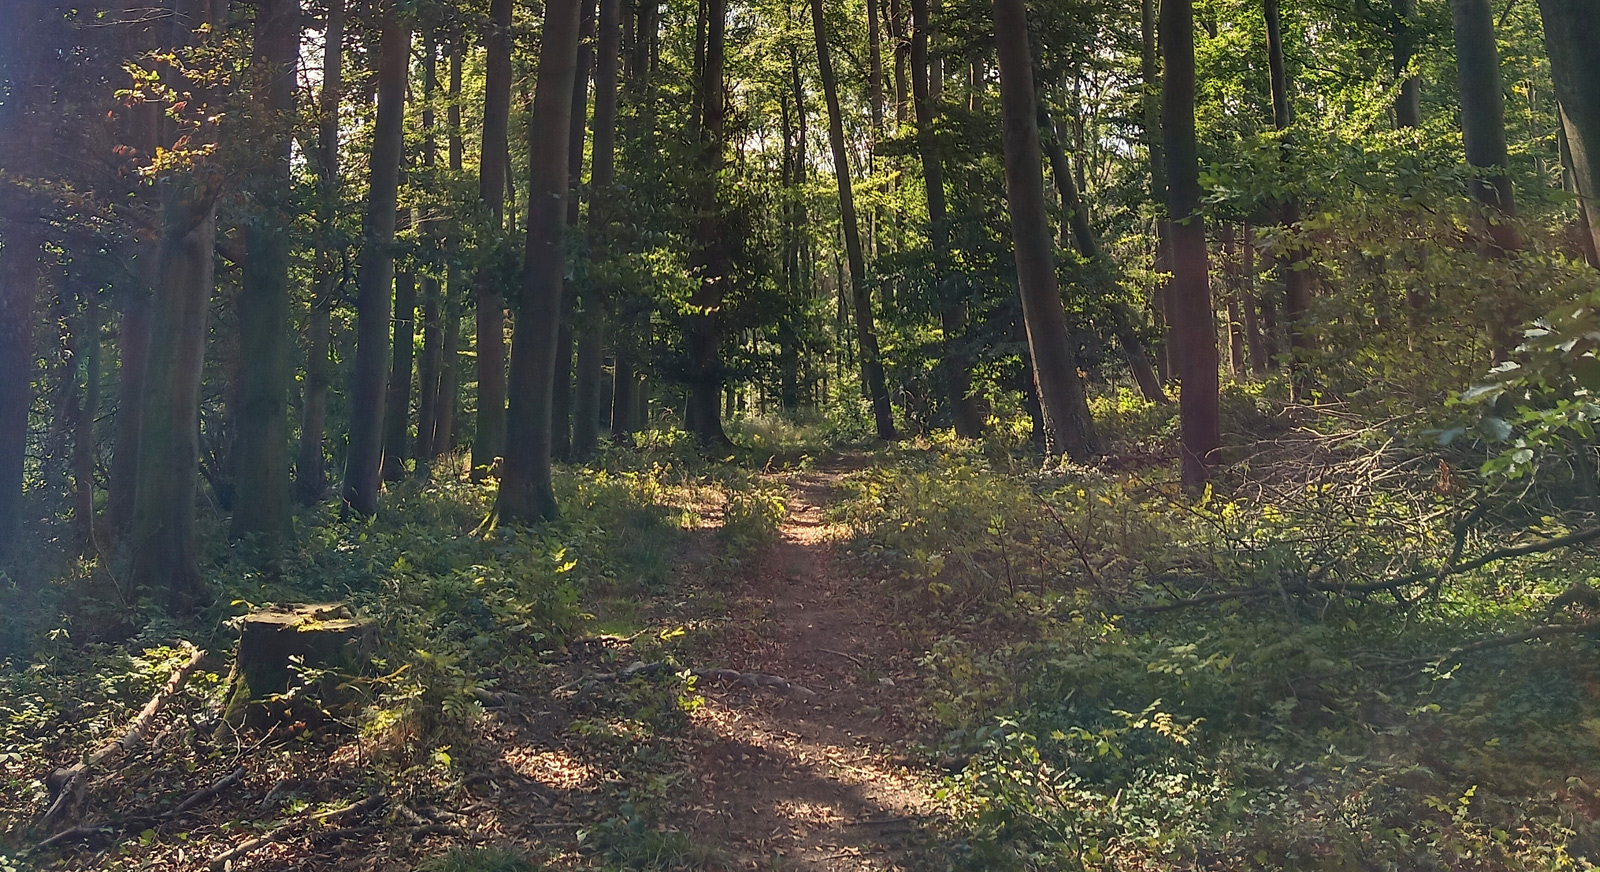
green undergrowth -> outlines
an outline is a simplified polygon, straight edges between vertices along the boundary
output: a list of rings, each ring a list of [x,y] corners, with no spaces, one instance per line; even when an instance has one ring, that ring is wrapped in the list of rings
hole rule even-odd
[[[223,699],[223,676],[236,637],[227,620],[256,608],[296,602],[341,602],[374,625],[375,657],[364,674],[335,677],[359,702],[318,727],[361,740],[373,777],[409,782],[418,773],[446,772],[472,758],[486,699],[523,687],[578,637],[614,633],[636,636],[631,655],[667,659],[695,640],[696,628],[641,634],[656,621],[641,610],[651,598],[677,589],[684,548],[707,536],[707,560],[735,565],[751,559],[775,537],[784,506],[779,491],[747,466],[699,459],[681,439],[648,435],[634,451],[614,449],[588,468],[560,467],[555,480],[562,518],[537,528],[486,527],[497,483],[471,481],[458,462],[441,463],[430,478],[389,486],[376,519],[344,521],[332,504],[300,515],[294,545],[271,554],[224,540],[220,524],[206,527],[203,565],[217,605],[200,617],[177,620],[119,589],[115,561],[79,563],[45,586],[7,594],[15,645],[0,653],[0,829],[0,855],[41,811],[51,767],[120,732],[185,656],[177,641],[187,640],[214,653],[207,670],[189,682],[176,709],[205,731]],[[681,731],[694,698],[679,675],[670,674],[593,696],[567,732],[591,746],[618,745],[619,764],[640,779],[613,838],[595,831],[594,851],[616,856],[617,868],[636,868],[626,833],[658,808],[670,785],[653,783],[670,769],[659,740]],[[518,868],[514,855],[462,854],[438,859],[438,869]],[[662,842],[638,855],[688,856],[694,849]]]
[[[1564,634],[1446,657],[1451,648],[1544,623],[1588,620],[1583,614],[1547,613],[1547,604],[1570,584],[1600,575],[1600,563],[1586,551],[1566,551],[1503,562],[1434,582],[1462,527],[1464,559],[1506,543],[1560,533],[1577,518],[1526,517],[1526,507],[1503,498],[1471,525],[1465,496],[1438,487],[1435,460],[1418,451],[1395,455],[1390,434],[1353,435],[1328,432],[1280,450],[1306,467],[1333,441],[1339,445],[1319,478],[1256,480],[1234,476],[1198,502],[1181,496],[1165,470],[1114,473],[1071,467],[1045,473],[1023,469],[989,445],[902,452],[894,463],[854,475],[836,517],[857,531],[853,547],[918,618],[908,631],[924,645],[929,709],[944,731],[939,757],[968,761],[942,791],[952,817],[953,868],[978,870],[1137,869],[1578,869],[1600,860],[1600,671],[1595,633]],[[1167,426],[1163,411],[1127,404],[1128,436]],[[1385,479],[1354,474],[1375,451],[1405,474]],[[1227,413],[1262,426],[1265,404],[1241,395]],[[1388,592],[1348,589],[1410,574],[1419,577]],[[1265,448],[1248,467],[1261,472],[1279,469]]]

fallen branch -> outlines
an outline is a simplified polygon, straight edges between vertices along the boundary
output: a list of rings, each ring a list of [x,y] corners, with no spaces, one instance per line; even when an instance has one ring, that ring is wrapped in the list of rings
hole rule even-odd
[[[167,811],[157,814],[145,814],[81,825],[64,830],[38,843],[35,848],[42,849],[75,842],[106,834],[120,834],[134,828],[173,820],[242,780],[246,773],[244,769],[238,768],[212,784],[192,794]]]
[[[818,695],[813,691],[783,677],[757,672],[742,672],[731,669],[703,668],[690,668],[688,673],[700,679],[728,682],[751,687],[767,687],[809,699]],[[664,660],[649,663],[637,662],[621,670],[611,673],[592,673],[556,688],[556,692],[573,690],[587,684],[614,681],[626,681],[638,676],[658,674],[671,668]]]
[[[209,865],[210,872],[224,872],[231,861],[255,851],[265,846],[279,841],[312,824],[336,820],[373,810],[382,804],[384,797],[380,792],[353,804],[338,809],[302,816],[283,823],[260,836],[249,840],[223,852],[210,860]]]
[[[1514,645],[1518,643],[1551,636],[1576,634],[1600,630],[1600,620],[1577,624],[1553,624],[1541,625],[1505,635],[1487,638],[1453,648],[1439,654],[1420,656],[1383,664],[1386,668],[1401,669],[1449,660],[1470,653]]]
[[[1295,593],[1314,592],[1341,594],[1361,594],[1393,591],[1406,586],[1427,582],[1436,589],[1446,578],[1479,569],[1503,560],[1543,553],[1584,544],[1600,539],[1600,527],[1594,527],[1553,538],[1493,550],[1471,560],[1457,564],[1451,558],[1436,569],[1419,571],[1380,581],[1353,584],[1308,582],[1245,588],[1177,600],[1171,602],[1123,609],[1123,614],[1148,614],[1195,606],[1267,596],[1282,591]]]
[[[208,653],[184,641],[181,646],[191,651],[190,657],[172,673],[168,680],[147,703],[125,732],[119,737],[105,744],[74,765],[56,770],[46,780],[54,795],[41,823],[48,826],[62,817],[69,808],[75,807],[82,801],[90,772],[109,765],[142,746],[156,717],[168,701],[175,696]]]

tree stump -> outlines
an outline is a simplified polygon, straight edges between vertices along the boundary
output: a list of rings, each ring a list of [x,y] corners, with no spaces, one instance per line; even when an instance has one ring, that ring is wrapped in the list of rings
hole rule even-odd
[[[355,617],[346,606],[335,604],[305,604],[260,610],[234,620],[241,634],[229,680],[228,702],[223,717],[225,725],[263,727],[298,721],[317,721],[328,715],[332,708],[347,706],[353,701],[338,677],[366,670],[374,636],[369,621]]]

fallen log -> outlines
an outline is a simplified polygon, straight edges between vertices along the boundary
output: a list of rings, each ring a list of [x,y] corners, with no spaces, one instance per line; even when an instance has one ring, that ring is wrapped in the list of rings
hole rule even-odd
[[[81,803],[90,773],[111,765],[143,745],[158,713],[181,689],[188,678],[206,657],[208,652],[184,641],[180,646],[190,652],[189,658],[172,673],[168,680],[147,703],[122,735],[100,747],[72,766],[57,769],[46,780],[51,793],[51,802],[41,822],[46,827],[53,825]]]

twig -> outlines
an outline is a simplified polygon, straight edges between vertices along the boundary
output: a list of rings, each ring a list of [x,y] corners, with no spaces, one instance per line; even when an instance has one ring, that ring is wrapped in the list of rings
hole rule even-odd
[[[818,652],[834,655],[849,660],[860,668],[864,670],[868,668],[867,664],[859,658],[854,655],[841,651],[825,648],[817,648]]]
[[[267,845],[281,840],[309,824],[335,820],[354,814],[364,813],[378,807],[384,800],[383,794],[379,793],[351,805],[337,809],[304,816],[290,820],[270,830],[261,836],[244,842],[214,857],[209,863],[210,872],[223,872],[231,861]]]
[[[168,680],[147,703],[125,732],[119,737],[105,744],[74,765],[57,770],[50,775],[48,781],[56,794],[42,820],[46,826],[59,819],[61,815],[81,801],[91,771],[114,762],[143,745],[154,721],[161,708],[175,695],[208,653],[184,641],[181,646],[190,650],[190,657],[172,673]]]
[[[713,668],[692,668],[686,671],[700,679],[730,682],[753,687],[769,687],[780,691],[793,693],[803,698],[812,698],[816,696],[815,692],[783,677],[762,673]],[[656,674],[668,669],[669,665],[664,660],[649,663],[637,662],[615,673],[591,673],[554,689],[557,693],[575,689],[585,684],[607,681],[626,681],[638,676]]]

